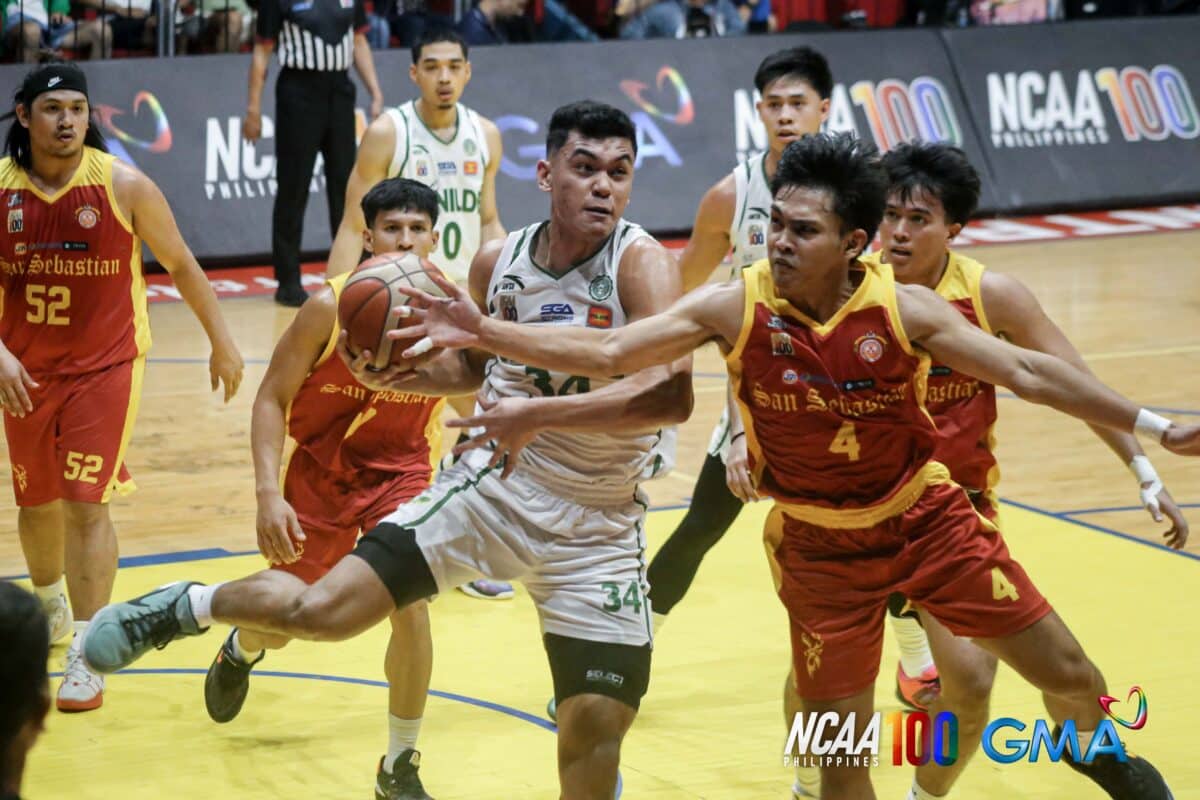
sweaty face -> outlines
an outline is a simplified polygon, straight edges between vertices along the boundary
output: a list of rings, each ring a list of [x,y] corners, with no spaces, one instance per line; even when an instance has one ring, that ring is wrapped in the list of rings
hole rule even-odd
[[[420,211],[401,209],[393,209],[379,212],[370,228],[364,232],[364,249],[373,254],[396,252],[406,253],[411,252],[422,258],[427,258],[436,246],[438,237],[428,215]]]
[[[425,103],[439,109],[450,109],[458,102],[471,76],[471,68],[459,45],[452,42],[437,42],[423,46],[419,61],[410,68],[410,76],[417,85]]]
[[[768,252],[772,273],[778,292],[785,297],[805,283],[825,275],[845,269],[849,261],[866,245],[866,231],[842,232],[842,221],[833,210],[833,199],[826,190],[785,186],[774,198],[767,240]]]
[[[816,90],[804,79],[793,76],[783,76],[767,84],[764,89],[761,101],[756,106],[767,132],[770,149],[779,152],[790,143],[808,134],[818,133],[822,123],[828,115],[829,99],[822,100]]]
[[[21,123],[29,129],[32,148],[37,152],[55,157],[70,157],[79,153],[83,146],[89,123],[89,105],[85,96],[79,91],[64,90],[44,93],[36,97],[31,108],[22,105],[18,107],[18,116]]]
[[[538,162],[539,186],[551,192],[551,203],[556,221],[586,236],[608,236],[628,204],[632,188],[635,160],[633,146],[628,139],[617,137],[598,139],[584,137],[573,130],[563,146],[546,161]]]
[[[951,239],[961,230],[961,225],[948,223],[942,202],[928,190],[918,189],[905,201],[897,191],[890,194],[879,230],[884,261],[891,264],[898,279],[904,282],[928,283],[936,280],[940,274]]]

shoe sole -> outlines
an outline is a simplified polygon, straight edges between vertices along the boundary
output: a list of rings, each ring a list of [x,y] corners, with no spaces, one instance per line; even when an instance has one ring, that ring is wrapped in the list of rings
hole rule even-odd
[[[515,596],[515,591],[511,590],[497,594],[484,594],[467,585],[457,587],[461,592],[473,598],[484,600],[510,600]]]
[[[915,704],[904,695],[901,686],[897,682],[895,693],[897,700],[907,709],[914,712],[924,712],[928,709]]]
[[[103,702],[103,692],[100,692],[93,698],[89,700],[65,700],[60,698],[56,699],[56,707],[60,712],[69,713],[76,713],[94,710],[102,706]]]

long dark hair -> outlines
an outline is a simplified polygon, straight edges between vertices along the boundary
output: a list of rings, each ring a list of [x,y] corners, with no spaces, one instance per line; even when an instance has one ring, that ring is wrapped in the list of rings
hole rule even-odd
[[[12,121],[6,136],[5,151],[9,157],[26,171],[32,168],[32,155],[29,129],[22,125],[16,116],[15,107],[19,105],[26,105],[27,111],[31,111],[30,104],[26,104],[19,87],[14,97],[14,110],[0,119],[11,118]],[[89,99],[89,114],[88,127],[84,140],[85,145],[108,153],[106,142],[98,126],[96,117],[91,108]]]

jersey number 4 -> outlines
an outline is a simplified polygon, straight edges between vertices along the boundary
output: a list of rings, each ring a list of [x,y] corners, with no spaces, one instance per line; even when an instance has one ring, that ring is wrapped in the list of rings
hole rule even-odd
[[[851,461],[857,461],[860,457],[860,446],[857,439],[855,425],[851,422],[847,421],[842,424],[827,450],[832,453],[843,454]]]

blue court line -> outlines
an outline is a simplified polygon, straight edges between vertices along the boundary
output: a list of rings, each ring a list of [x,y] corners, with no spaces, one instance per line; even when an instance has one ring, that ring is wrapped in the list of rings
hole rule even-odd
[[[1162,544],[1078,519],[1063,512],[1056,512],[1050,511],[1009,499],[1001,499],[1002,504],[1012,505],[1017,508],[1086,528],[1158,550],[1173,555],[1200,561],[1200,554],[1181,550],[1176,550]]]
[[[541,718],[515,708],[485,700],[451,692],[429,689],[428,695],[457,702],[500,713],[526,722],[553,733],[557,734],[557,726]],[[322,681],[387,689],[389,684],[385,681],[311,673],[301,673],[266,670],[255,670],[253,674],[257,676]],[[117,673],[123,675],[206,675],[209,670],[196,668],[157,668],[155,669],[125,669]],[[618,772],[615,800],[622,796],[623,782],[620,772]],[[62,677],[63,672],[51,672],[50,677]]]
[[[1113,512],[1136,511],[1144,510],[1144,506],[1118,506],[1114,507],[1103,507],[1076,509],[1056,512],[1064,516],[1071,516]],[[1200,508],[1200,503],[1177,503],[1177,508]]]

